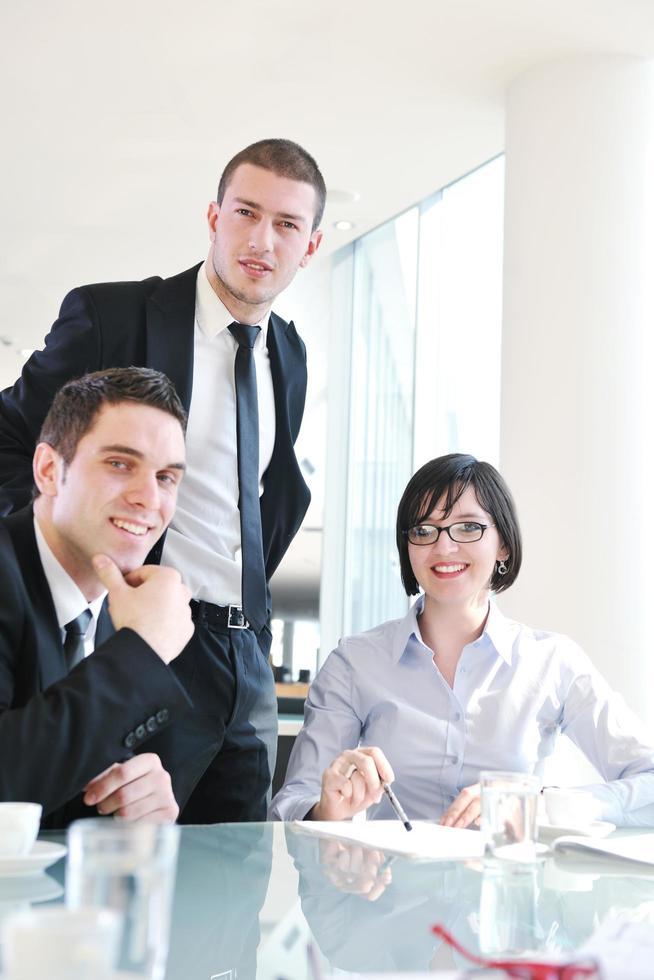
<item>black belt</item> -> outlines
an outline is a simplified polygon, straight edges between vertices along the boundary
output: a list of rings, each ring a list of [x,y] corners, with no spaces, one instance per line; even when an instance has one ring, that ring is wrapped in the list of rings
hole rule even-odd
[[[192,618],[194,622],[206,625],[234,629],[242,629],[251,628],[250,624],[246,618],[241,607],[235,605],[221,606],[201,600],[190,600]]]

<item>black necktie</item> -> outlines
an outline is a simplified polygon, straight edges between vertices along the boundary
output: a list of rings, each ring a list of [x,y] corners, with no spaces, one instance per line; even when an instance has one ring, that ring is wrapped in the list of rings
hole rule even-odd
[[[87,608],[75,619],[65,625],[64,653],[69,672],[84,659],[84,640],[89,623],[92,616],[91,611]]]
[[[253,348],[260,330],[259,326],[231,323],[228,328],[239,344],[235,359],[235,378],[237,417],[237,443],[242,562],[242,603],[245,616],[258,633],[267,620],[265,567],[264,563],[259,492],[259,424],[256,373]]]

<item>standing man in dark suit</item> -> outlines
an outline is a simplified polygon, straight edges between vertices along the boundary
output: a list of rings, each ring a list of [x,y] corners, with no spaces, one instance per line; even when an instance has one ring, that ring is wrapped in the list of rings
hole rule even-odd
[[[45,827],[60,828],[80,816],[117,813],[127,819],[175,820],[178,810],[166,761],[151,749],[158,731],[172,725],[192,708],[169,664],[188,642],[193,630],[188,606],[189,592],[174,569],[140,566],[170,521],[185,465],[184,411],[169,379],[149,369],[113,369],[70,382],[59,392],[47,416],[34,455],[35,501],[0,522],[0,801],[25,800],[42,803]],[[112,626],[104,601],[108,589]]]
[[[314,159],[291,141],[270,139],[249,146],[230,161],[221,178],[216,199],[208,207],[210,250],[206,262],[172,278],[92,285],[75,289],[66,297],[43,351],[32,355],[16,385],[4,393],[0,406],[0,503],[7,511],[25,502],[30,486],[29,461],[38,429],[55,391],[70,377],[109,366],[137,364],[160,369],[172,379],[189,415],[187,442],[188,469],[171,529],[149,558],[175,567],[190,587],[196,632],[188,649],[175,661],[174,669],[198,709],[189,718],[183,739],[173,738],[165,750],[175,757],[175,772],[185,772],[185,785],[176,787],[178,798],[190,796],[180,820],[194,823],[265,818],[267,796],[274,767],[277,733],[276,698],[268,657],[271,642],[269,580],[298,529],[310,499],[293,449],[302,418],[306,389],[306,351],[294,328],[269,311],[274,299],[309,262],[320,244],[325,185]]]

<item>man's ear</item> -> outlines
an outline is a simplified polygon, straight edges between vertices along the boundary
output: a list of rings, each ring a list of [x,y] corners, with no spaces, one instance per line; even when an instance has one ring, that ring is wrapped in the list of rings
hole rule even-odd
[[[316,231],[312,232],[310,240],[306,251],[300,263],[300,267],[304,268],[307,266],[310,260],[317,250],[322,240],[323,234],[321,230],[317,229]]]
[[[216,224],[220,211],[220,205],[215,201],[211,201],[208,206],[207,215],[207,220],[209,232],[209,237],[212,242],[215,240],[216,232]]]
[[[63,480],[65,472],[65,465],[63,459],[49,443],[41,442],[36,447],[33,459],[33,474],[35,483],[40,493],[44,495],[53,497],[57,495],[59,486]]]

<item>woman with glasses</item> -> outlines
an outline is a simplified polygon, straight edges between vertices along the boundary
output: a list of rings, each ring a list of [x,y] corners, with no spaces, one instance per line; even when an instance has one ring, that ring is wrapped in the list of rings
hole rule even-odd
[[[476,823],[480,812],[478,779],[481,770],[508,770],[539,774],[560,733],[570,736],[605,780],[588,787],[601,805],[600,817],[618,824],[654,825],[654,752],[633,716],[594,667],[585,653],[567,636],[535,630],[504,617],[490,597],[513,584],[521,567],[522,545],[515,507],[509,490],[497,469],[468,455],[452,454],[428,462],[412,477],[399,503],[396,534],[402,581],[408,595],[422,593],[406,616],[344,640],[330,655],[309,690],[304,722],[291,755],[285,784],[272,802],[273,819],[346,819],[366,808],[370,819],[395,816],[381,783],[390,781],[409,818],[440,819],[443,824],[464,827]]]

